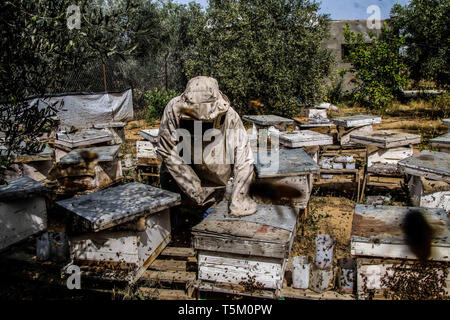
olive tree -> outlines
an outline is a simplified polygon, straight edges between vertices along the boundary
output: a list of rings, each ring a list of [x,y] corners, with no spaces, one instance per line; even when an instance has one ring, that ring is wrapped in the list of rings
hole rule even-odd
[[[218,79],[221,89],[231,100],[234,107],[242,112],[254,112],[248,108],[250,101],[256,101],[258,106],[263,106],[264,112],[271,112],[282,115],[291,116],[297,113],[300,103],[314,103],[322,97],[324,80],[329,73],[332,60],[330,52],[322,47],[323,41],[328,35],[329,20],[327,16],[318,14],[319,6],[315,1],[301,0],[211,0],[205,16],[200,18],[190,31],[195,39],[194,45],[188,50],[184,65],[187,76],[208,75]]]

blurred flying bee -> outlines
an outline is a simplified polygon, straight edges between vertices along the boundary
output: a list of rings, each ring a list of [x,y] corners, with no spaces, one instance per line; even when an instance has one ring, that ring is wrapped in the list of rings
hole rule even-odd
[[[249,103],[250,107],[257,108],[265,107],[264,106],[264,104],[257,100],[251,100]]]
[[[189,117],[195,120],[200,120],[197,114],[193,109],[185,108],[181,108],[180,111],[180,113]]]
[[[98,154],[89,150],[84,150],[80,152],[80,154],[81,158],[87,163],[93,162],[94,161],[98,159]]]
[[[433,231],[431,227],[420,211],[416,210],[407,213],[404,219],[403,224],[403,230],[405,234],[406,241],[410,249],[417,257],[422,262],[427,260],[431,254],[431,243],[433,235]]]
[[[263,182],[257,182],[252,183],[249,188],[249,195],[253,197],[258,197],[264,200],[269,201],[272,203],[277,203],[286,198],[292,205],[292,200],[298,198],[302,197],[303,192],[294,187],[288,185],[275,183]]]

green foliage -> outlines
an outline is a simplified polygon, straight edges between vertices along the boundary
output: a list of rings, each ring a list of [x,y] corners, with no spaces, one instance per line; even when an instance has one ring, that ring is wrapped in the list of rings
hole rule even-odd
[[[28,100],[30,96],[42,97],[47,93],[57,91],[65,80],[66,75],[72,72],[79,72],[87,62],[93,59],[103,59],[108,56],[115,55],[125,56],[135,50],[137,36],[146,33],[142,31],[146,24],[130,24],[138,4],[144,0],[133,0],[119,1],[114,8],[101,1],[91,0],[76,1],[81,10],[81,29],[69,29],[67,25],[67,8],[74,3],[70,0],[55,1],[51,0],[32,1],[24,0],[0,1],[1,54],[0,59],[0,128],[4,145],[7,150],[0,160],[0,178],[4,177],[3,172],[11,166],[14,155],[34,153],[39,151],[44,147],[38,138],[47,130],[56,124],[53,118],[56,104],[46,104],[45,100],[29,106]]]
[[[322,98],[324,91],[324,79],[329,73],[332,59],[330,52],[322,47],[323,40],[328,36],[328,16],[316,14],[320,6],[314,1],[296,0],[211,0],[205,16],[199,18],[189,32],[196,42],[187,53],[184,69],[188,78],[200,75],[212,76],[218,80],[220,88],[230,99],[233,107],[240,112],[256,112],[249,109],[249,101],[258,100],[271,112],[284,115],[294,114],[299,111],[293,99],[299,98],[306,103],[313,103]]]
[[[146,120],[149,125],[153,125],[155,122],[155,120],[161,118],[162,115],[166,106],[170,100],[179,95],[176,90],[169,90],[167,91],[164,89],[153,88],[144,94],[146,105],[147,105]]]
[[[405,37],[406,41],[406,63],[409,69],[411,78],[418,83],[422,80],[430,80],[435,82],[438,87],[448,88],[449,84],[450,66],[450,37],[449,33],[450,19],[450,2],[445,0],[411,0],[407,5],[403,6],[396,4],[391,11],[391,25],[396,32]]]
[[[353,93],[354,102],[367,107],[377,109],[384,109],[395,97],[403,86],[407,84],[406,68],[402,61],[398,51],[404,44],[404,39],[394,34],[386,25],[383,27],[379,36],[373,33],[369,33],[370,41],[368,42],[361,33],[356,34],[350,30],[348,23],[344,28],[344,34],[346,42],[349,46],[349,52],[348,59],[352,66],[351,71],[354,73],[358,83]]]
[[[443,118],[449,118],[450,116],[450,94],[449,92],[445,92],[441,94],[432,99],[432,105],[435,110],[439,110],[441,113],[440,117]]]
[[[344,92],[343,88],[344,84],[344,77],[347,72],[347,69],[343,69],[341,70],[336,71],[336,75],[333,75],[335,76],[331,78],[332,81],[328,88],[327,95],[326,93],[326,98],[327,102],[329,102],[333,104],[338,104],[338,103],[343,101],[344,97]]]

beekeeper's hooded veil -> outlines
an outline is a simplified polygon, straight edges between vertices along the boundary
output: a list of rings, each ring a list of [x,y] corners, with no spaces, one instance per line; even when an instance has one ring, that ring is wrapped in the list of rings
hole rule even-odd
[[[253,157],[248,137],[239,115],[232,109],[228,98],[220,92],[217,81],[213,78],[201,76],[190,80],[183,94],[171,100],[166,107],[161,121],[158,142],[158,152],[163,160],[162,172],[167,170],[182,192],[198,206],[203,206],[220,199],[214,199],[217,189],[224,190],[233,170],[234,177],[231,196],[230,211],[231,215],[240,216],[256,213],[257,204],[248,196],[248,190],[254,174],[253,165]],[[202,136],[202,131],[198,136],[198,127],[200,120],[204,133],[206,128],[215,129],[214,131],[208,130],[203,136],[203,142],[199,151],[199,143],[191,135],[191,156],[186,148],[179,152],[180,145],[179,140],[181,134],[185,140],[184,134],[197,132],[197,137]],[[195,125],[196,129],[192,129],[193,119],[197,120]],[[214,138],[208,137],[208,131],[214,134]]]

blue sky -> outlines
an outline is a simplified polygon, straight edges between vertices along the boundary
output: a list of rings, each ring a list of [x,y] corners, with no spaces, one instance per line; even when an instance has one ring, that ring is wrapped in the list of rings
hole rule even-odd
[[[335,20],[354,19],[366,19],[371,15],[367,13],[367,8],[372,5],[380,6],[382,19],[388,18],[390,10],[395,3],[399,3],[404,6],[409,0],[322,0],[321,11],[319,12],[330,14],[331,18]],[[204,7],[208,4],[208,0],[194,0],[199,3]],[[175,2],[182,3],[188,3],[193,0],[175,0]]]

